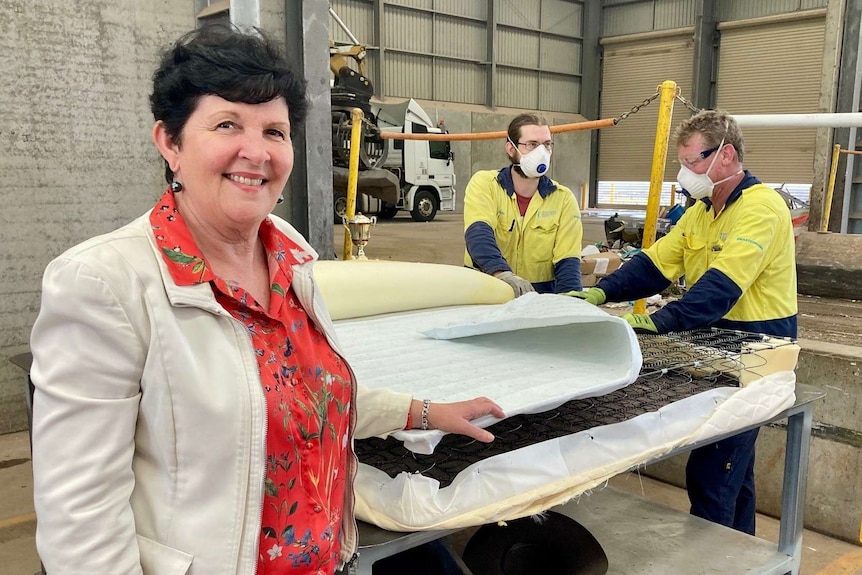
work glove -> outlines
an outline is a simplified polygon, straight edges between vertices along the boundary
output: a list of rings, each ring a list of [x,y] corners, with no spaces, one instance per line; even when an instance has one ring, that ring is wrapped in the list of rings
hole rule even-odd
[[[640,314],[626,313],[621,317],[628,322],[636,333],[649,334],[658,334],[658,329],[649,314]]]
[[[605,292],[600,288],[592,287],[584,291],[572,291],[561,294],[582,299],[593,305],[600,305],[606,302],[607,298]]]
[[[534,292],[535,290],[531,283],[510,271],[504,271],[495,276],[498,279],[502,280],[512,287],[516,298],[529,292]]]

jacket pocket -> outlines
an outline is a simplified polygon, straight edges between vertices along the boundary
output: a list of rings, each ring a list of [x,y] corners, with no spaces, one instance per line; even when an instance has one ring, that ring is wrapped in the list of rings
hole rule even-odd
[[[553,259],[553,253],[559,224],[555,221],[546,221],[540,220],[532,225],[530,229],[530,236],[525,239],[525,256],[528,261],[539,263],[550,263]]]
[[[688,282],[692,283],[701,277],[707,271],[709,264],[709,257],[706,241],[696,236],[687,236],[683,236],[685,241],[683,254],[685,274]]]
[[[189,572],[194,556],[174,548],[165,545],[137,534],[137,539],[140,552],[141,563],[144,575],[185,575]]]

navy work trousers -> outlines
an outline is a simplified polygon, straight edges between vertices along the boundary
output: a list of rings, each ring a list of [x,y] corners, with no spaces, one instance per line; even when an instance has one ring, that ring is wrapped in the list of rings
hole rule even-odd
[[[754,474],[755,444],[759,428],[755,428],[715,443],[692,450],[686,468],[686,483],[691,506],[691,514],[695,515],[749,534],[754,535],[756,510]]]

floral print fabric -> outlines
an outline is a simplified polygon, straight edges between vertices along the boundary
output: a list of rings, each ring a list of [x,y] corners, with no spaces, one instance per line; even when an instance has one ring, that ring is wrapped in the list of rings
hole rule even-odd
[[[266,469],[261,471],[264,476],[263,510],[257,573],[261,575],[331,575],[339,563],[340,539],[343,511],[351,390],[351,380],[349,370],[302,308],[291,287],[293,265],[308,261],[312,258],[266,220],[261,225],[259,235],[266,250],[270,276],[270,309],[265,309],[242,287],[213,274],[177,209],[173,195],[168,190],[156,205],[150,216],[154,236],[176,285],[210,284],[217,300],[234,318],[245,326],[257,359],[267,407]]]

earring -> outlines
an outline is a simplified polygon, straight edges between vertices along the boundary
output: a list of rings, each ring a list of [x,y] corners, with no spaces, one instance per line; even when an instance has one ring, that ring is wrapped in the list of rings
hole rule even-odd
[[[277,200],[277,204],[282,204],[285,200],[283,193],[282,195],[281,193]]]
[[[183,191],[183,186],[180,182],[176,181],[172,181],[169,186],[172,193],[179,193]]]

